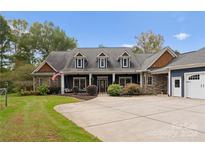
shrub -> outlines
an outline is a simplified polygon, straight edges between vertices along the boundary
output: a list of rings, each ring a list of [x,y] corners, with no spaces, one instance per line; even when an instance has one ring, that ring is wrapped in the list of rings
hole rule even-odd
[[[26,91],[22,89],[19,94],[19,95],[24,96],[35,95],[39,95],[39,92],[30,91]]]
[[[87,94],[93,96],[97,95],[97,86],[95,85],[89,85],[87,88]]]
[[[74,86],[72,90],[74,94],[75,94],[79,93],[79,88],[76,86]]]
[[[48,94],[59,94],[60,92],[60,88],[58,87],[50,87],[48,88],[49,90]]]
[[[113,84],[109,85],[109,86],[107,91],[110,96],[119,96],[122,92],[122,87],[118,84]]]
[[[131,84],[127,84],[123,89],[123,94],[126,95],[137,95],[142,94],[142,90],[140,86],[138,84],[130,83]]]
[[[43,84],[44,85],[39,86],[37,89],[40,95],[47,95],[49,92],[49,90],[47,86]]]

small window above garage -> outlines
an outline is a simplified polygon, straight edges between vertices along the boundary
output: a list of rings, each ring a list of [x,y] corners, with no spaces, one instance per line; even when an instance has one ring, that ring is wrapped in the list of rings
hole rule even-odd
[[[193,75],[188,78],[188,80],[200,80],[200,75],[198,74],[194,75]]]

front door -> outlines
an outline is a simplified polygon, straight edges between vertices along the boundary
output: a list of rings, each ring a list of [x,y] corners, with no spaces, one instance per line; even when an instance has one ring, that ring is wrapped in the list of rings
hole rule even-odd
[[[98,82],[98,88],[99,92],[106,92],[107,90],[107,80],[105,79],[99,79]]]
[[[181,92],[182,90],[181,87],[182,89],[181,85],[182,87],[181,81],[181,77],[173,77],[172,80],[172,96],[177,96],[181,97]]]

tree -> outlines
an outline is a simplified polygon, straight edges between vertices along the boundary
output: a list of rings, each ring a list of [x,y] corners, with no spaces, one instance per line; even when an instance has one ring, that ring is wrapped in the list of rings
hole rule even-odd
[[[151,31],[149,32],[145,32],[141,33],[138,37],[135,37],[137,41],[137,43],[135,47],[134,48],[134,52],[139,53],[153,53],[157,52],[161,50],[163,46],[164,40],[163,36],[162,36],[159,34],[155,34]]]
[[[8,25],[7,21],[5,20],[3,16],[0,16],[0,72],[2,73],[6,68],[7,67],[8,67],[10,59],[10,57],[8,53],[8,52],[10,45],[10,41],[11,37],[10,28]]]
[[[28,90],[32,90],[33,85],[32,82],[33,84],[33,79],[31,73],[34,69],[35,67],[33,65],[29,64],[24,64],[26,65],[19,66],[13,70],[10,74],[10,77],[9,78],[11,82],[12,80],[15,87],[15,91],[17,91],[17,92],[21,90],[21,89]]]
[[[13,59],[14,64],[15,62],[15,67],[22,66],[20,65],[27,64],[31,64],[34,57],[34,54],[31,49],[30,36],[28,26],[28,24],[26,20],[16,19],[9,21],[9,26],[10,26],[12,30],[11,29],[12,37],[12,45],[13,49],[12,49],[14,54]]]
[[[66,50],[75,48],[77,45],[77,41],[73,38],[67,36],[63,30],[62,31],[59,27],[53,26],[55,25],[51,22],[44,22],[43,24],[38,22],[34,22],[30,28],[30,32],[31,38],[32,49],[36,51],[34,52],[39,52],[42,56],[44,60],[46,58],[51,51],[64,51]]]
[[[97,47],[101,48],[105,48],[104,44],[99,44],[99,46]]]

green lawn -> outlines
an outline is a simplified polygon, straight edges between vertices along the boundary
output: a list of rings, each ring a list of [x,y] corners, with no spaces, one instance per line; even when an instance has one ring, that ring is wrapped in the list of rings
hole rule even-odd
[[[98,139],[62,116],[62,115],[56,112],[53,108],[55,105],[67,103],[71,103],[78,102],[78,100],[74,98],[69,97],[57,96],[23,96],[9,95],[8,100],[8,107],[5,109],[0,108],[0,141],[100,141]],[[2,104],[2,99],[0,101]]]

